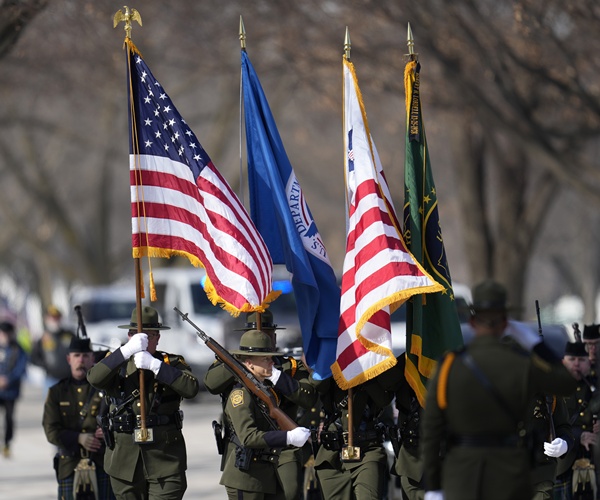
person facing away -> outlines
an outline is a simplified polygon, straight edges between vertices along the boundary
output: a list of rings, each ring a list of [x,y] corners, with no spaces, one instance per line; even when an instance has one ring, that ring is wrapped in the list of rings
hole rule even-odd
[[[14,413],[16,403],[20,396],[21,381],[26,372],[27,360],[27,355],[16,339],[16,333],[14,324],[10,322],[0,322],[0,405],[4,410],[4,437],[3,456],[7,458],[10,456],[10,448],[14,433]]]
[[[281,499],[285,498],[283,488],[277,473],[277,463],[281,449],[288,447],[300,448],[305,445],[310,435],[309,429],[300,426],[288,431],[280,430],[262,409],[251,392],[243,384],[236,383],[228,396],[224,411],[224,423],[229,429],[230,436],[225,454],[226,459],[220,484],[224,485],[229,499],[234,500],[244,500]],[[298,391],[298,386],[288,374],[274,372],[273,356],[281,356],[274,349],[270,338],[265,332],[257,330],[249,330],[242,335],[239,349],[231,352],[259,382],[271,381],[284,394]]]
[[[63,317],[62,313],[55,305],[49,305],[45,312],[44,319],[44,330],[41,337],[34,343],[31,354],[31,360],[32,364],[39,366],[45,371],[46,379],[46,388],[48,388],[60,380],[70,376],[71,371],[66,359],[71,341],[76,335],[70,330],[64,327],[62,323]]]
[[[104,464],[106,472],[110,475],[111,484],[117,499],[181,499],[186,489],[187,452],[182,430],[183,414],[179,407],[182,399],[195,397],[199,389],[199,382],[182,356],[158,351],[161,331],[171,329],[160,322],[158,313],[153,307],[145,306],[140,309],[141,325],[138,329],[138,308],[133,309],[130,324],[118,326],[129,330],[127,343],[108,355],[88,372],[88,381],[99,390],[104,391],[110,400],[108,417],[114,447],[106,450]],[[144,397],[145,415],[141,414],[142,405],[139,397]],[[143,380],[145,393],[141,394],[140,373]]]
[[[58,484],[58,499],[80,498],[74,495],[74,487],[75,469],[82,459],[89,459],[94,465],[97,485],[96,496],[97,500],[107,500],[114,499],[109,478],[103,468],[105,445],[101,429],[98,427],[96,417],[101,411],[103,402],[102,395],[88,383],[86,376],[89,369],[93,366],[95,358],[88,338],[75,337],[71,341],[67,358],[67,363],[70,369],[70,375],[51,387],[48,391],[45,402],[42,423],[47,440],[59,448],[54,458],[54,467]]]
[[[545,345],[539,336],[532,340],[529,353],[500,340],[507,326],[507,295],[505,287],[491,280],[487,280],[472,289],[473,302],[470,323],[476,333],[471,343],[460,351],[449,353],[443,357],[428,387],[421,432],[424,465],[426,500],[530,500],[532,496],[531,473],[531,455],[527,445],[525,426],[533,397],[536,393],[566,396],[575,389],[576,382],[562,364],[560,359]]]
[[[280,407],[292,420],[296,420],[300,408],[310,411],[314,408],[318,398],[317,392],[309,381],[310,372],[302,360],[298,360],[290,356],[284,356],[280,353],[273,357],[273,376],[269,378],[280,402]],[[310,445],[301,448],[295,447],[285,447],[279,455],[277,473],[284,490],[285,500],[295,500],[301,497],[302,493],[304,466],[311,454]],[[237,379],[218,358],[204,375],[204,385],[211,394],[220,394],[224,407],[233,388],[237,383]],[[246,317],[246,325],[241,331],[260,330],[267,334],[276,350],[276,330],[283,329],[273,322],[273,315],[267,308],[260,316],[260,323],[256,312],[248,313]],[[230,450],[228,446],[230,429],[226,427],[223,439],[223,452]],[[227,460],[227,454],[223,453],[221,467],[222,471]]]

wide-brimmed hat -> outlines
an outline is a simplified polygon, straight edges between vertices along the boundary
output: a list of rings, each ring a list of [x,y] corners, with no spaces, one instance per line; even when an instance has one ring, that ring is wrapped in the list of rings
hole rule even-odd
[[[89,338],[73,337],[70,342],[68,353],[86,353],[93,352]]]
[[[600,325],[596,324],[591,324],[593,325],[584,325],[584,328],[582,333],[584,341],[585,340],[596,340],[600,339]]]
[[[589,353],[587,351],[583,342],[579,342],[567,342],[565,348],[565,355],[579,357],[589,357]]]
[[[159,315],[157,310],[149,306],[143,306],[141,311],[142,321],[142,330],[167,330],[171,328],[164,325],[159,321]],[[138,329],[137,318],[137,308],[134,308],[132,312],[130,324],[124,325],[119,325],[118,328],[136,330]]]
[[[472,297],[473,301],[470,307],[473,312],[506,312],[516,308],[507,306],[507,291],[505,287],[499,283],[489,279],[477,285],[472,290]]]
[[[249,330],[241,336],[239,349],[230,351],[232,354],[239,355],[270,356],[281,356],[283,353],[275,351],[272,345],[271,338],[265,332],[258,330]]]
[[[260,329],[268,329],[279,330],[286,329],[283,327],[278,327],[278,325],[273,323],[273,313],[267,308],[264,312],[260,313],[260,325],[258,325],[257,320],[257,313],[253,312],[247,313],[246,318],[246,323],[244,328],[233,330],[236,331],[246,331]]]

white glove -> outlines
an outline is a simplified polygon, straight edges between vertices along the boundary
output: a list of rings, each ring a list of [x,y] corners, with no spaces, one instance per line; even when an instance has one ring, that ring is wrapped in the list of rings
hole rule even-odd
[[[272,369],[272,375],[266,378],[269,380],[270,380],[273,385],[277,385],[276,384],[280,377],[282,372],[278,369],[274,367]]]
[[[559,457],[563,455],[567,452],[568,448],[566,441],[560,438],[556,438],[550,443],[544,442],[544,452],[547,456],[552,457]]]
[[[542,341],[542,337],[530,327],[523,323],[512,320],[508,320],[508,326],[505,331],[505,335],[508,335],[515,339],[522,347],[528,351],[532,351],[533,347]]]
[[[139,333],[132,336],[128,342],[120,348],[123,355],[124,359],[128,359],[134,354],[141,351],[146,351],[148,344],[148,338],[147,334],[143,333]]]
[[[441,490],[437,490],[435,491],[429,491],[425,492],[424,499],[425,500],[444,500],[444,495],[442,491]]]
[[[141,351],[134,354],[134,362],[136,367],[140,369],[144,369],[151,370],[156,375],[157,375],[162,363],[161,361],[153,357],[149,352],[145,351]]]
[[[298,427],[292,430],[287,431],[286,441],[287,445],[290,445],[298,447],[302,447],[307,441],[310,436],[310,429],[303,427]]]

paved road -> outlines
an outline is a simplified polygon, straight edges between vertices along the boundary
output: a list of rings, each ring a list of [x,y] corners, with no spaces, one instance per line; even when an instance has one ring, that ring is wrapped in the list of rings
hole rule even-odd
[[[12,445],[12,456],[8,459],[0,456],[0,499],[38,500],[57,499],[56,482],[52,467],[53,447],[47,442],[41,425],[45,395],[45,389],[36,381],[35,372],[30,371],[29,379],[24,383],[22,396],[16,407],[16,426],[15,435]],[[186,440],[188,453],[188,469],[187,473],[188,487],[184,499],[220,500],[226,497],[224,487],[219,485],[220,473],[219,469],[220,461],[212,433],[211,421],[219,416],[220,406],[218,397],[204,394],[196,402],[190,403],[184,402],[183,408],[185,416],[183,432]],[[0,426],[3,426],[3,414],[0,414]]]

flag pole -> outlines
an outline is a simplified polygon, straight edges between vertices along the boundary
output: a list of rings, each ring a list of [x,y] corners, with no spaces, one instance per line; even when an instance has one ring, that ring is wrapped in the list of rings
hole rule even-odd
[[[244,203],[243,192],[243,175],[242,152],[242,123],[243,101],[243,68],[241,68],[240,89],[240,126],[239,128],[240,132],[239,136],[240,152],[240,197],[242,204]],[[240,47],[243,52],[246,52],[246,32],[242,15],[240,15],[239,32]],[[256,329],[262,331],[261,313],[256,310]],[[276,348],[274,344],[272,348]]]
[[[114,14],[113,19],[114,29],[120,22],[125,21],[124,29],[126,34],[124,46],[125,45],[127,49],[127,56],[128,66],[130,59],[131,42],[132,21],[137,21],[141,27],[142,21],[139,12],[135,9],[124,6],[125,12],[119,10]],[[143,293],[143,286],[141,261],[139,257],[134,257],[134,265],[136,289],[136,311],[137,333],[143,332],[141,301]],[[139,374],[140,406],[140,428],[135,437],[136,442],[143,442],[148,441],[149,435],[146,423],[145,392],[145,378],[142,370],[138,370]],[[130,102],[132,117],[132,127],[135,127],[135,120],[133,120],[133,103]],[[133,147],[135,144],[136,130],[132,130],[132,135]],[[130,98],[133,98],[131,90],[131,81],[129,81],[130,89]],[[131,79],[131,71],[128,71],[129,77]],[[133,151],[137,152],[134,146]]]
[[[239,118],[239,170],[240,174],[239,191],[239,195],[241,203],[244,204],[243,184],[243,170],[242,147],[242,131],[243,123],[242,125],[243,103],[243,68],[240,66],[240,87]],[[242,51],[246,52],[246,33],[243,21],[242,15],[240,15],[239,30],[239,38]]]
[[[349,387],[347,399],[348,405],[348,437],[347,446],[342,449],[342,460],[347,462],[360,460],[360,448],[353,445],[353,388]],[[344,57],[349,63],[350,59],[351,43],[348,26],[346,26],[344,45]],[[344,101],[343,108],[345,114],[345,90],[343,96]],[[345,143],[346,138],[344,137],[343,143]],[[350,203],[348,199],[346,203]],[[345,116],[344,119],[344,124],[345,122]]]

